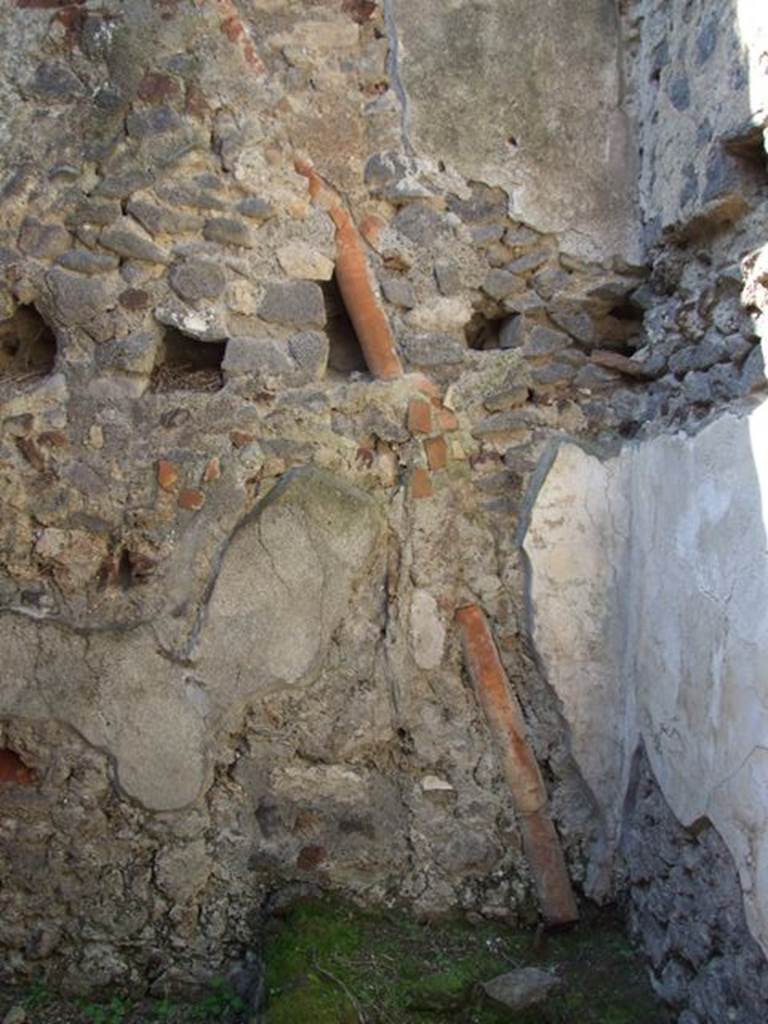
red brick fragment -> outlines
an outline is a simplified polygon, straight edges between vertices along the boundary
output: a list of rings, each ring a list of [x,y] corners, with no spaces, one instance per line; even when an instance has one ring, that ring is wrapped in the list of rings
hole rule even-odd
[[[45,459],[33,438],[23,437],[16,440],[17,447],[25,459],[33,468],[39,472],[43,471],[46,466]]]
[[[198,84],[192,82],[187,84],[185,100],[185,112],[196,119],[203,120],[210,109],[207,99],[204,92]]]
[[[299,870],[311,870],[326,860],[327,855],[325,850],[322,846],[316,845],[309,845],[302,848],[297,856],[296,865]]]
[[[377,252],[381,234],[386,225],[386,221],[381,217],[375,214],[368,214],[361,220],[359,228],[361,235],[372,248]]]
[[[343,12],[348,14],[357,24],[363,25],[372,18],[375,13],[377,8],[377,4],[376,0],[342,0],[341,8]]]
[[[34,772],[27,767],[15,751],[6,748],[0,750],[0,783],[7,782],[23,785],[31,785],[34,781]]]
[[[202,491],[195,489],[184,489],[179,495],[177,503],[179,507],[188,510],[197,511],[201,509],[205,503],[205,495]]]
[[[430,403],[423,399],[414,398],[410,400],[408,407],[408,418],[407,422],[408,428],[411,433],[420,433],[429,434],[432,430],[432,415]]]
[[[38,437],[40,443],[48,447],[64,448],[68,447],[68,440],[65,434],[60,431],[46,431],[41,433]]]
[[[166,491],[172,491],[179,478],[178,468],[171,461],[160,459],[157,464],[157,481],[160,487]]]
[[[245,34],[245,30],[241,21],[235,17],[229,17],[222,20],[220,25],[220,29],[226,36],[230,42],[235,42]]]
[[[429,467],[433,471],[441,470],[446,468],[448,459],[448,452],[446,443],[443,437],[428,438],[424,442],[424,446]]]
[[[178,95],[180,90],[179,83],[172,77],[163,73],[147,71],[141,80],[137,89],[138,98],[149,103],[161,103],[174,96]]]
[[[374,461],[374,451],[370,448],[361,446],[356,449],[356,461],[362,464],[366,468],[371,468]]]
[[[433,487],[429,471],[423,467],[417,467],[412,471],[410,483],[411,496],[415,499],[420,499],[432,497],[433,493]]]
[[[437,416],[440,429],[444,431],[453,431],[458,429],[458,420],[455,414],[450,410],[443,407],[438,410]]]
[[[149,293],[142,289],[129,288],[124,290],[119,294],[118,299],[119,303],[126,309],[132,311],[144,309],[149,303],[150,298]]]
[[[53,21],[62,24],[65,30],[66,40],[69,45],[73,44],[83,27],[88,13],[84,7],[80,6],[76,6],[70,2],[67,6],[62,7],[53,17]]]
[[[440,389],[438,385],[423,373],[418,372],[410,375],[410,379],[415,383],[418,390],[429,397],[431,401],[436,398],[440,400]]]
[[[232,446],[238,449],[246,446],[255,440],[254,435],[244,431],[238,430],[232,430],[229,435]]]

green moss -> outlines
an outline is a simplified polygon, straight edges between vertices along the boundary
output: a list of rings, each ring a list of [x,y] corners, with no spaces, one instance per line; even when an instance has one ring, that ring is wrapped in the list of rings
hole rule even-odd
[[[509,1011],[492,1005],[482,996],[478,983],[527,963],[556,971],[563,981],[562,989],[542,1006],[513,1017],[518,1024],[648,1024],[661,1016],[641,967],[616,922],[603,919],[547,939],[544,950],[535,951],[532,933],[515,932],[488,923],[473,927],[462,920],[447,920],[425,925],[400,912],[361,911],[332,899],[318,899],[297,904],[282,921],[274,923],[266,942],[267,1024],[357,1024],[359,1009],[369,1024],[503,1024],[511,1019]]]

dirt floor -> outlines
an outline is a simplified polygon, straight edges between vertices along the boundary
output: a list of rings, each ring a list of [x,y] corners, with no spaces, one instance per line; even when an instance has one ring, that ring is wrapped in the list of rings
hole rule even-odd
[[[489,923],[472,924],[460,919],[423,924],[395,911],[362,911],[331,899],[316,898],[298,903],[270,922],[264,945],[265,973],[264,998],[260,1011],[249,1008],[225,980],[217,981],[194,1001],[131,999],[119,993],[76,1002],[58,999],[42,982],[0,996],[0,1022],[11,1007],[23,1008],[27,1024],[209,1024],[501,1024],[513,1020],[519,1024],[661,1024],[666,1019],[649,986],[642,963],[625,936],[616,914],[596,914],[572,931],[546,935],[517,931]],[[534,966],[553,973],[562,981],[558,990],[535,1008],[515,1013],[491,1003],[479,987],[481,982],[522,966]]]

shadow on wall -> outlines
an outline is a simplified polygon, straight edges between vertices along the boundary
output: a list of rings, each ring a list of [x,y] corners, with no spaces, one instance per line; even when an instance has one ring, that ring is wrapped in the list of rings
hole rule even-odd
[[[678,1019],[691,1022],[753,1021],[763,1023],[768,1002],[768,963],[747,931],[738,877],[730,853],[715,829],[704,818],[685,829],[675,818],[655,780],[642,744],[633,760],[623,852],[630,869],[629,918],[632,932],[645,943],[657,992],[677,1011],[689,1010]]]

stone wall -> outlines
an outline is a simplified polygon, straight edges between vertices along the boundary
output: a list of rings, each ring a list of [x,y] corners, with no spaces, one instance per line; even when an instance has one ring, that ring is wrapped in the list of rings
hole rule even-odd
[[[665,517],[687,524],[711,505],[711,460],[721,460],[739,512],[732,521],[715,500],[709,531],[758,546],[745,423],[765,387],[760,340],[766,328],[765,207],[751,134],[730,136],[731,114],[699,76],[736,60],[731,23],[721,16],[710,55],[672,58],[645,84],[660,39],[700,39],[713,14],[705,5],[591,4],[559,4],[440,4],[427,16],[400,2],[269,0],[51,5],[35,1],[6,6],[1,16],[0,328],[2,689],[0,695],[1,974],[13,979],[40,971],[68,987],[185,985],[219,972],[256,945],[263,913],[285,893],[311,884],[431,914],[455,908],[513,921],[535,919],[534,889],[502,769],[464,671],[453,613],[468,600],[484,610],[525,718],[572,878],[585,895],[601,901],[617,895],[622,802],[639,733],[674,814],[690,825],[684,783],[702,776],[694,756],[676,783],[661,770],[678,756],[654,753],[670,722],[654,718],[653,635],[625,646],[636,597],[647,601],[649,630],[658,619],[635,553]],[[338,289],[333,218],[294,166],[309,160],[359,227],[377,303],[390,323],[407,373],[392,382],[371,379]],[[711,741],[705,797],[747,889],[747,923],[761,942],[766,896],[740,835],[757,833],[760,799],[729,816],[719,798],[754,738],[740,727]],[[691,125],[668,99],[679,68],[688,69],[691,104],[714,103],[712,138],[695,145],[697,183],[718,152],[743,175],[721,194],[678,202],[674,148]],[[740,663],[728,683],[758,725],[749,674]],[[688,606],[687,567],[702,560],[697,539],[683,559],[673,601]],[[683,708],[697,714],[697,662],[680,694]],[[710,651],[710,627],[693,641],[698,657]],[[726,404],[736,413],[695,435]],[[640,220],[652,249],[638,251]]]
[[[595,228],[587,263],[553,225],[525,222],[496,180],[486,181],[444,139],[402,141],[406,105],[416,125],[427,101],[407,76],[416,41],[407,15],[373,3],[262,3],[237,4],[17,5],[1,15],[7,113],[2,129],[2,517],[0,750],[4,760],[0,937],[4,978],[44,973],[69,988],[185,984],[219,972],[257,942],[262,910],[292,885],[332,887],[363,900],[406,904],[427,915],[457,907],[512,921],[536,917],[533,886],[500,763],[465,677],[452,615],[468,599],[484,608],[525,712],[573,878],[580,885],[598,829],[597,809],[567,748],[562,719],[521,632],[523,571],[513,529],[540,452],[562,430],[592,436],[627,419],[626,377],[593,361],[594,349],[626,350],[639,336],[638,314],[624,315],[645,271],[618,258],[619,227]],[[337,291],[333,221],[293,166],[307,157],[342,198],[364,237],[375,286],[409,372],[391,383],[371,380]],[[584,75],[615,44],[595,34],[596,55],[583,48]],[[595,108],[617,103],[609,75]],[[594,198],[598,166],[582,183]]]

